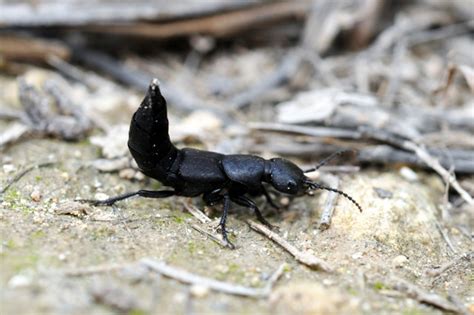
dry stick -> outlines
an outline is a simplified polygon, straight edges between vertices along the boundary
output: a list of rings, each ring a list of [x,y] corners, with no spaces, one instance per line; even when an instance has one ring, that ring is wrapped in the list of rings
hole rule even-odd
[[[187,202],[183,201],[182,203],[186,210],[188,211],[197,219],[202,223],[209,223],[213,221],[201,211],[197,208]]]
[[[292,133],[302,134],[317,137],[332,137],[337,138],[360,139],[363,135],[358,131],[345,129],[341,128],[325,127],[310,127],[278,123],[252,122],[248,124],[249,128],[253,129],[269,131],[274,131]]]
[[[189,272],[169,265],[164,262],[154,260],[150,258],[144,258],[137,262],[125,264],[112,264],[102,265],[79,269],[70,270],[62,272],[63,275],[76,277],[116,271],[131,267],[144,266],[149,269],[156,272],[161,275],[187,284],[205,286],[212,290],[229,294],[257,298],[265,298],[270,294],[274,285],[283,273],[286,267],[285,263],[281,264],[272,275],[264,287],[260,288],[253,288],[213,279],[197,275]]]
[[[228,244],[222,240],[222,239],[215,235],[207,231],[198,225],[196,224],[192,224],[191,227],[200,233],[208,237],[215,242],[223,247],[228,247]]]
[[[87,66],[98,70],[110,76],[119,82],[139,90],[145,91],[153,75],[129,67],[118,60],[110,56],[103,53],[78,47],[74,49],[74,56]],[[208,110],[213,112],[227,121],[233,121],[232,117],[229,116],[227,112],[219,108],[211,107],[191,93],[185,90],[161,81],[160,86],[161,91],[167,98],[170,104],[181,110],[189,112],[195,110]]]
[[[414,284],[397,277],[393,277],[389,280],[392,282],[392,288],[400,292],[404,293],[409,297],[423,303],[431,305],[442,310],[454,312],[459,313],[463,313],[457,306],[440,296],[434,293],[427,292]]]
[[[451,251],[455,254],[459,253],[458,252],[455,248],[446,232],[443,229],[439,222],[435,222],[436,226],[444,240],[448,246]]]
[[[134,243],[138,245],[140,247],[142,247],[138,242],[137,238],[135,236],[129,227],[127,223],[127,220],[123,215],[120,209],[114,204],[112,206],[113,212],[117,214],[120,219],[119,222],[122,223],[125,229],[129,234],[134,241]]]
[[[442,167],[438,160],[430,155],[427,151],[413,142],[409,141],[403,141],[403,147],[416,153],[416,155],[441,176],[445,182],[449,182],[449,183],[460,195],[469,205],[474,205],[474,201],[467,191],[462,188],[457,180],[451,175],[449,171]]]
[[[473,259],[474,257],[474,251],[470,251],[472,252],[467,252],[454,259],[447,263],[439,267],[440,268],[433,269],[426,271],[426,274],[433,277],[436,277],[440,275],[449,269],[456,265],[463,260],[469,261]]]
[[[5,187],[0,190],[0,194],[2,194],[6,192],[11,186],[12,185],[18,181],[24,176],[31,171],[38,168],[47,167],[52,165],[56,163],[56,162],[52,161],[54,162],[45,162],[34,165],[28,167],[24,170],[19,173],[11,180],[7,183]]]
[[[212,220],[201,211],[197,208],[193,206],[193,205],[186,202],[182,202],[186,210],[187,210],[196,218],[202,223],[205,224],[212,222]],[[200,233],[207,236],[208,237],[212,240],[224,247],[227,247],[227,244],[220,238],[212,233],[211,233],[207,231],[203,228],[196,224],[191,224],[191,227]]]
[[[170,266],[163,262],[155,261],[149,258],[143,258],[139,263],[150,269],[166,277],[168,277],[187,284],[205,286],[212,290],[229,294],[258,298],[265,298],[270,294],[274,284],[283,273],[285,268],[286,264],[281,264],[277,270],[273,274],[267,284],[262,288],[252,288],[221,281],[193,274],[187,271]]]
[[[364,126],[359,128],[359,132],[366,137],[393,145],[393,146],[400,147],[406,150],[414,152],[418,157],[421,160],[440,175],[445,182],[449,182],[450,184],[468,204],[473,205],[474,201],[472,197],[462,188],[458,182],[450,173],[450,172],[443,167],[438,160],[428,153],[425,149],[413,142],[402,138],[398,138],[386,131],[382,130],[377,130],[371,127]]]
[[[325,230],[329,228],[336,201],[339,195],[340,194],[330,191],[329,190],[321,216],[319,224],[319,230]],[[331,187],[338,190],[339,183],[339,179],[333,175],[327,174],[321,179],[325,182]]]
[[[273,232],[263,225],[257,223],[251,220],[247,220],[247,222],[252,229],[262,234],[282,247],[292,255],[296,260],[305,265],[311,268],[316,269],[320,269],[327,272],[331,272],[334,270],[326,262],[306,252],[303,252],[299,250],[294,246],[289,243],[277,234]]]
[[[29,132],[31,129],[30,127],[22,123],[13,123],[10,127],[0,134],[0,148],[7,145],[17,141]]]
[[[233,109],[240,109],[252,103],[257,98],[272,89],[282,84],[291,78],[297,70],[302,60],[302,54],[297,51],[290,51],[285,57],[278,68],[272,73],[265,77],[257,84],[241,93],[236,95],[231,99],[229,101]]]
[[[453,293],[451,292],[449,293],[448,294],[448,300],[454,304],[459,310],[460,313],[464,315],[472,315],[472,312],[466,307],[461,299]]]

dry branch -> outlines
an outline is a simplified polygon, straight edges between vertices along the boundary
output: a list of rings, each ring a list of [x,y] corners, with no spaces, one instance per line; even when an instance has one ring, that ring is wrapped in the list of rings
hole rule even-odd
[[[120,270],[131,267],[138,267],[143,266],[161,275],[187,284],[207,287],[212,290],[229,294],[257,298],[264,298],[269,296],[275,283],[281,276],[285,270],[286,264],[281,264],[273,274],[263,288],[253,288],[217,280],[197,275],[189,272],[169,265],[164,262],[154,260],[150,258],[144,258],[137,262],[126,264],[114,264],[102,265],[79,269],[69,270],[60,273],[66,276],[75,276],[73,277],[85,276],[109,272]]]
[[[295,18],[303,19],[306,16],[309,5],[308,1],[290,2],[273,2],[264,3],[260,5],[229,12],[222,12],[214,15],[175,21],[154,24],[148,23],[135,23],[126,25],[120,24],[109,24],[97,26],[90,26],[83,28],[89,32],[127,35],[164,39],[172,37],[184,36],[196,34],[203,34],[218,37],[227,37],[254,27],[271,24],[277,24],[284,20]]]
[[[201,15],[248,6],[256,3],[256,0],[240,1],[216,0],[175,2],[163,1],[133,0],[112,1],[106,0],[94,0],[85,2],[80,0],[72,0],[68,1],[58,0],[38,1],[32,2],[28,0],[18,0],[14,1],[0,2],[0,25],[5,27],[20,26],[27,27],[73,25],[79,26],[93,23],[118,22],[132,22],[138,20],[153,20],[188,17]]]
[[[36,62],[45,62],[51,56],[55,56],[61,59],[67,59],[70,57],[71,53],[68,47],[60,42],[44,39],[21,36],[16,36],[13,34],[5,35],[0,36],[0,56],[3,56],[6,60]]]
[[[279,245],[284,249],[290,253],[297,261],[311,268],[316,269],[320,269],[327,272],[332,272],[333,268],[329,266],[329,264],[322,260],[306,252],[303,252],[299,250],[294,246],[289,243],[277,234],[273,232],[263,225],[262,225],[248,219],[247,222],[252,229],[262,234]]]
[[[409,297],[423,303],[433,306],[437,308],[445,311],[449,311],[457,313],[462,313],[462,311],[455,305],[446,299],[434,293],[427,292],[414,284],[400,278],[396,277],[392,277],[390,280],[392,288],[405,294]]]

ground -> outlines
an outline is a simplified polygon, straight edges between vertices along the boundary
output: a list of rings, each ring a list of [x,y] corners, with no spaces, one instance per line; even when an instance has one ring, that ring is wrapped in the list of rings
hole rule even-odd
[[[365,212],[360,213],[349,201],[339,197],[330,229],[323,231],[318,230],[318,221],[326,194],[322,193],[294,200],[288,208],[276,213],[259,201],[271,223],[279,226],[279,234],[300,249],[305,250],[328,262],[334,269],[333,273],[312,270],[302,265],[272,241],[250,229],[244,221],[255,217],[244,209],[234,206],[227,225],[233,232],[230,239],[237,245],[236,251],[224,248],[192,229],[190,225],[199,222],[182,206],[189,199],[177,198],[154,200],[139,198],[121,202],[118,209],[106,207],[86,207],[84,214],[78,210],[68,213],[65,204],[77,198],[93,198],[101,194],[112,195],[141,188],[159,188],[159,182],[134,182],[120,178],[117,174],[100,173],[88,163],[101,156],[97,148],[87,142],[71,143],[49,139],[31,139],[5,149],[2,158],[4,164],[14,165],[1,170],[2,185],[27,166],[53,160],[53,165],[33,169],[7,190],[0,205],[1,257],[0,281],[2,314],[110,314],[119,312],[131,314],[174,313],[204,313],[223,314],[236,313],[325,314],[329,313],[378,314],[441,314],[440,310],[408,297],[392,284],[401,278],[442,297],[453,296],[472,308],[474,301],[472,294],[472,264],[462,259],[437,277],[427,274],[435,268],[455,259],[472,248],[472,243],[460,227],[468,225],[467,214],[455,215],[451,226],[442,226],[439,222],[444,191],[442,181],[435,175],[419,171],[407,177],[398,168],[382,169],[369,168],[357,173],[341,176],[341,188],[360,202]],[[138,261],[144,257],[149,257],[203,276],[252,287],[262,287],[280,264],[286,262],[288,266],[268,299],[255,299],[210,292],[206,288],[192,287],[138,268],[73,277],[63,275],[63,271],[95,266]],[[450,249],[440,231],[447,234],[456,253]],[[192,199],[197,208],[204,208],[200,200]],[[220,216],[217,207],[211,217]]]

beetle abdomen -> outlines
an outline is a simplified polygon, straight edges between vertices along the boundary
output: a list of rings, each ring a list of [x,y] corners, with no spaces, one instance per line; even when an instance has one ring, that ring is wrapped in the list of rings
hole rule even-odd
[[[128,145],[131,153],[140,168],[146,173],[152,171],[161,170],[165,173],[172,166],[177,154],[177,148],[171,143],[168,130],[169,126],[167,112],[166,102],[160,92],[158,79],[154,79],[150,85],[146,95],[140,106],[133,116],[130,127]]]

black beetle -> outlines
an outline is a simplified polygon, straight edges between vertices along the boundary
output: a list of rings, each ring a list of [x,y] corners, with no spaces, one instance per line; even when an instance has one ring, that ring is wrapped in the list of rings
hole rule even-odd
[[[112,205],[116,202],[136,195],[149,198],[163,198],[173,196],[197,197],[201,195],[206,204],[212,205],[218,202],[223,202],[223,212],[219,224],[223,238],[230,249],[235,247],[227,238],[226,223],[230,202],[252,209],[260,222],[271,227],[265,219],[256,205],[248,196],[264,196],[273,207],[277,207],[271,199],[263,183],[271,184],[278,192],[290,195],[299,195],[315,189],[322,189],[338,193],[349,199],[362,211],[361,207],[355,200],[345,193],[339,190],[321,185],[310,180],[304,173],[316,170],[333,156],[321,162],[316,168],[304,171],[290,161],[280,158],[275,158],[267,160],[255,155],[234,154],[226,155],[213,152],[187,148],[179,149],[170,141],[166,102],[159,89],[159,83],[158,79],[153,79],[145,97],[140,106],[133,116],[130,127],[128,146],[141,171],[146,175],[159,181],[164,185],[174,189],[158,191],[141,190],[102,200],[88,201],[96,205]]]

